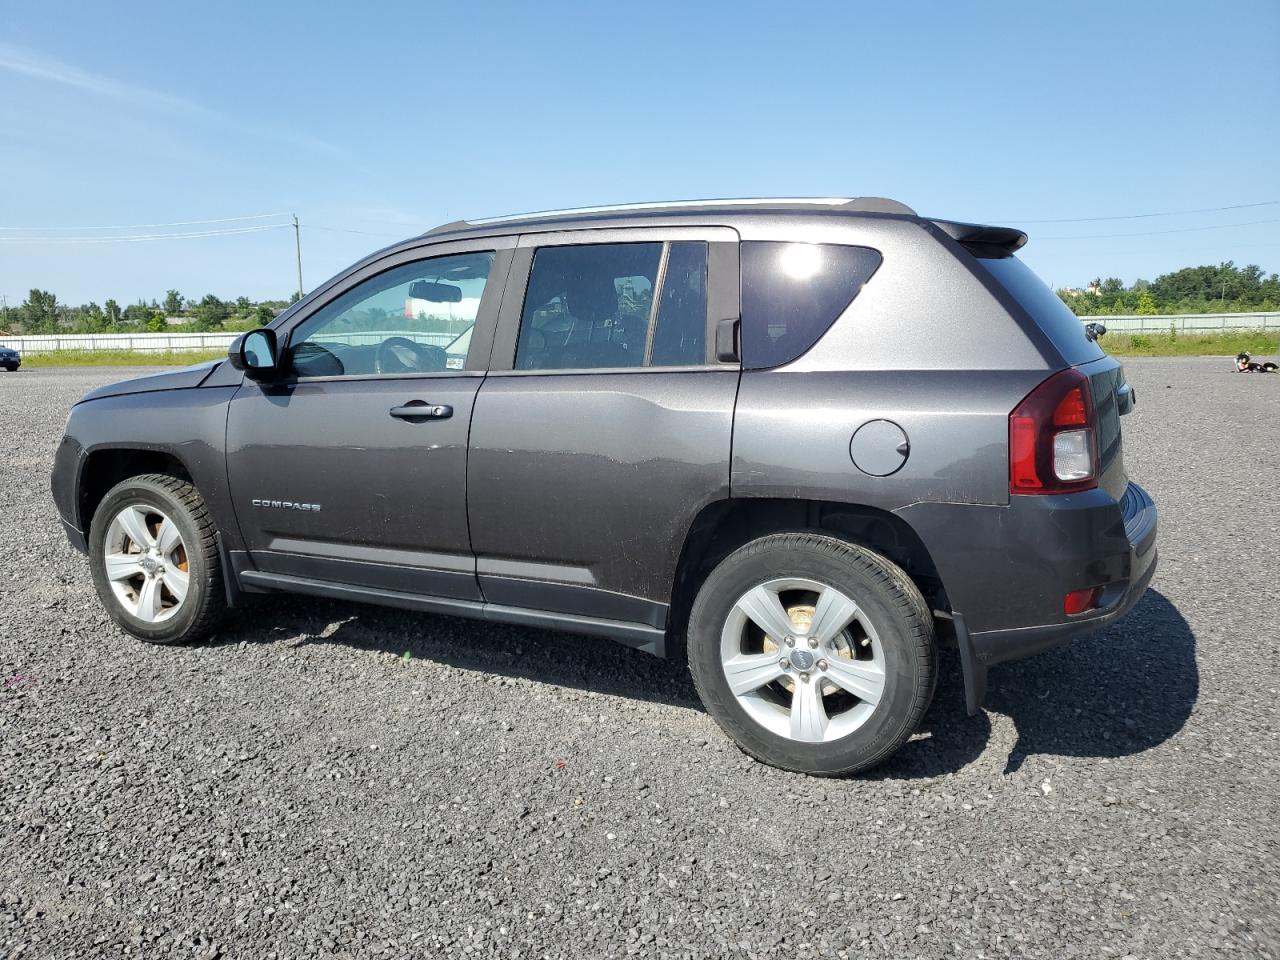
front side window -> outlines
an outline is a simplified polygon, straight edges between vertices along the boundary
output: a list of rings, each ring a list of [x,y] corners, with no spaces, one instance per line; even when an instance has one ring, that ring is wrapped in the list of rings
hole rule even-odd
[[[646,242],[543,247],[535,254],[523,308],[515,361],[515,369],[556,370],[698,365],[705,362],[707,244]]]
[[[290,337],[289,364],[298,377],[424,374],[445,374],[463,371],[479,306],[494,259],[492,251],[433,258],[402,265],[365,280],[320,309],[297,328]]]
[[[743,368],[758,369],[786,364],[808,351],[846,309],[883,261],[879,252],[869,248],[843,245],[772,242],[744,242],[741,246],[741,292]]]

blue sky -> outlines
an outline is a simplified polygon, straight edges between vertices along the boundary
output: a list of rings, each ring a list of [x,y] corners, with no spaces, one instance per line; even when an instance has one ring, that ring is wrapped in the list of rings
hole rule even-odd
[[[0,228],[0,237],[144,235],[261,226],[279,219],[109,231],[77,229],[296,212],[301,220],[305,284],[309,288],[376,247],[450,219],[604,202],[723,196],[885,195],[932,215],[1021,225],[1033,235],[1024,257],[1048,282],[1079,285],[1098,274],[1133,280],[1191,264],[1229,259],[1280,271],[1280,205],[1127,221],[1032,223],[1280,201],[1280,5],[1273,0],[1073,3],[845,3],[445,4],[72,4],[8,0],[0,10]],[[160,242],[64,243],[0,240],[0,291],[12,305],[37,285],[70,302],[160,298],[172,286],[189,296],[286,296],[295,285],[292,230],[272,230]]]

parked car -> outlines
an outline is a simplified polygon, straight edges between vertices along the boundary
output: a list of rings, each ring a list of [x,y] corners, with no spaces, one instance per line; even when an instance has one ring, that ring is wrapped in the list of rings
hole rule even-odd
[[[53,467],[52,488],[70,542],[87,553],[95,586],[111,615],[129,634],[157,644],[201,640],[247,595],[288,591],[608,637],[653,654],[685,657],[707,711],[748,754],[781,767],[825,776],[863,770],[889,758],[916,730],[935,691],[940,644],[957,644],[969,711],[980,709],[990,665],[1048,649],[1114,621],[1137,603],[1156,569],[1156,506],[1125,471],[1120,422],[1136,400],[1119,364],[1015,255],[1028,238],[1020,230],[921,217],[892,200],[838,199],[644,204],[451,223],[370,255],[232,346],[228,360],[95,389],[74,406]],[[431,303],[471,304],[470,328],[446,347],[425,340],[414,319]]]
[[[21,365],[21,357],[18,351],[0,344],[0,366],[10,372],[18,370]]]

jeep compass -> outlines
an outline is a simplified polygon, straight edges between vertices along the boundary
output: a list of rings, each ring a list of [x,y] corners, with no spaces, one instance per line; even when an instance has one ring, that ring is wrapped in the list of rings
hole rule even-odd
[[[73,407],[53,468],[52,490],[71,544],[87,553],[97,594],[123,630],[149,643],[186,643],[206,638],[249,593],[290,592],[574,632],[685,660],[708,712],[746,753],[774,765],[821,776],[863,771],[893,754],[916,730],[934,694],[940,644],[956,645],[969,711],[980,709],[990,665],[1048,649],[1114,621],[1138,602],[1155,570],[1156,506],[1125,471],[1120,420],[1136,403],[1121,366],[1016,255],[1028,238],[1017,229],[923,217],[893,200],[836,198],[638,204],[449,223],[371,254],[232,346],[227,360],[94,389]]]

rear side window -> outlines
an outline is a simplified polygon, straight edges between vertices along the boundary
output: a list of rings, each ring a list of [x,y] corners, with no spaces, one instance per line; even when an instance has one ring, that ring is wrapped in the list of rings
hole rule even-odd
[[[524,305],[515,364],[517,369],[577,369],[643,366],[654,293],[662,251],[662,243],[597,244],[593,245],[544,247],[536,252]]]
[[[524,304],[515,360],[515,369],[560,370],[700,365],[706,362],[708,244],[701,242],[651,242],[541,247],[535,254]]]
[[[758,369],[786,364],[805,353],[846,309],[883,261],[879,252],[870,248],[840,245],[756,241],[741,243],[741,295],[743,368]]]
[[[1077,365],[1101,358],[1106,354],[1098,344],[1087,339],[1083,323],[1041,279],[1024,263],[1014,256],[999,258],[976,257],[977,262],[1036,322],[1069,364]]]

